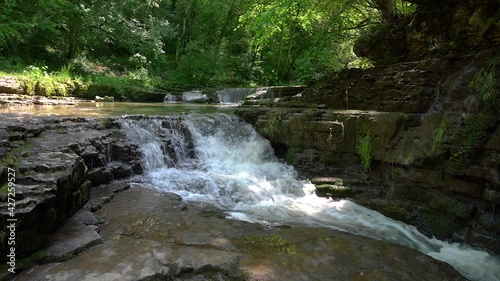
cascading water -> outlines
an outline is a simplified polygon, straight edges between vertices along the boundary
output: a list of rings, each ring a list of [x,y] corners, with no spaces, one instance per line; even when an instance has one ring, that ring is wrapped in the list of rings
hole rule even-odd
[[[203,94],[203,92],[199,90],[191,90],[193,91],[183,92],[182,95],[182,100],[185,101],[189,102],[192,101],[197,101],[206,100],[208,99],[207,95]]]
[[[165,95],[164,100],[163,102],[166,103],[174,103],[178,102],[178,96],[177,96],[169,93]]]
[[[179,194],[186,200],[209,202],[227,211],[228,217],[257,223],[277,225],[282,224],[327,227],[398,244],[412,248],[451,265],[466,277],[472,280],[500,280],[500,258],[472,248],[454,243],[449,243],[424,236],[414,227],[391,219],[347,200],[335,201],[317,197],[314,192],[314,186],[307,181],[297,179],[297,174],[293,167],[277,161],[269,142],[263,138],[248,124],[238,118],[222,114],[212,115],[189,114],[153,119],[125,120],[121,123],[129,138],[139,145],[143,154],[146,171],[154,186],[158,189]]]
[[[267,96],[276,92],[273,87],[265,87],[261,88],[225,88],[216,92],[220,102],[224,104],[236,104],[243,100],[250,95],[259,94],[261,98],[272,98]]]

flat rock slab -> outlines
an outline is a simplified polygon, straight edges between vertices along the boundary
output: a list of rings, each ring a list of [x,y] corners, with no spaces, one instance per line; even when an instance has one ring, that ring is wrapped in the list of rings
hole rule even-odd
[[[270,227],[225,218],[224,212],[208,204],[179,201],[177,196],[134,185],[130,189],[118,194],[96,214],[108,222],[101,226],[100,234],[103,238],[103,243],[65,262],[42,265],[17,276],[15,280],[88,281],[93,280],[123,281],[132,280],[343,280],[466,280],[449,266],[413,250],[392,244],[322,228],[294,227]],[[67,253],[83,240],[75,239],[65,249],[54,248],[53,252],[59,254]],[[69,227],[68,233],[81,229]]]
[[[54,260],[64,259],[72,255],[77,254],[92,246],[93,246],[102,242],[101,236],[96,232],[96,226],[90,225],[86,225],[72,218],[66,222],[64,226],[53,235],[52,240],[49,247],[44,251],[45,255],[48,259],[56,259]]]

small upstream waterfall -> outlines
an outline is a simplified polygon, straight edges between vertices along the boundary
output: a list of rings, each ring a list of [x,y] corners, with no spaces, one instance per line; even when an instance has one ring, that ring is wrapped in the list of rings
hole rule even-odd
[[[227,88],[220,90],[216,92],[220,102],[224,104],[236,104],[243,100],[247,97],[251,96],[255,96],[261,99],[266,98],[277,98],[277,91],[275,87],[263,87],[261,88]]]
[[[472,280],[500,280],[500,259],[485,252],[454,243],[449,243],[429,238],[422,234],[414,227],[391,219],[347,200],[335,201],[325,198],[317,197],[314,192],[314,186],[307,181],[299,180],[293,167],[280,162],[275,156],[269,142],[263,138],[248,124],[236,117],[221,114],[211,115],[189,114],[137,120],[123,120],[122,126],[129,138],[140,146],[144,159],[144,166],[153,185],[158,189],[179,194],[186,200],[209,202],[226,211],[227,217],[257,223],[275,225],[281,224],[326,227],[402,245],[419,251],[451,265],[466,277]]]
[[[190,91],[184,92],[181,94],[177,95],[170,93],[166,94],[163,102],[166,103],[188,102],[205,102],[208,100],[208,96],[201,91],[199,90],[194,90]]]
[[[169,93],[165,95],[164,99],[164,103],[174,103],[178,102],[178,97],[175,95]]]
[[[194,90],[192,91],[184,92],[182,93],[182,97],[183,101],[187,101],[202,100],[208,99],[207,97],[202,91],[198,90]]]

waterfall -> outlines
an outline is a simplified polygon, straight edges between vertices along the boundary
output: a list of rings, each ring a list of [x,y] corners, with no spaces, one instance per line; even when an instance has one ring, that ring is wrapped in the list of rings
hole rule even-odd
[[[174,103],[178,102],[178,98],[177,96],[170,93],[169,93],[165,95],[164,99],[164,103]]]
[[[221,114],[207,115],[188,114],[184,115],[137,120],[124,120],[121,125],[129,138],[140,146],[148,177],[157,189],[180,194],[185,200],[209,202],[226,211],[228,218],[243,220],[255,223],[278,225],[282,224],[326,227],[397,244],[412,248],[451,265],[464,276],[473,280],[500,280],[500,261],[499,257],[456,243],[449,243],[425,236],[414,227],[391,219],[347,200],[333,201],[329,199],[317,197],[314,192],[314,186],[307,181],[299,180],[293,167],[278,161],[269,142],[263,138],[248,124],[238,117]]]
[[[292,96],[301,92],[305,88],[301,86],[285,87],[280,87],[274,86],[272,87],[250,88],[227,88],[217,91],[216,93],[221,103],[228,104],[236,104],[246,99],[253,100],[274,99],[279,97],[286,96]]]
[[[208,97],[199,90],[191,90],[193,91],[183,92],[182,95],[183,101],[191,102],[196,101],[207,101],[208,99]]]
[[[216,92],[216,93],[219,99],[220,103],[227,104],[236,104],[243,100],[247,97],[254,94],[259,93],[260,95],[264,94],[265,95],[270,88],[225,88],[223,89]]]

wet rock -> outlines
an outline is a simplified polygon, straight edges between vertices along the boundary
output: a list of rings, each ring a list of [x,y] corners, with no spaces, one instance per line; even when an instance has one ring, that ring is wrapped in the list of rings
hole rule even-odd
[[[97,213],[110,222],[101,226],[102,245],[90,249],[66,262],[41,265],[16,277],[17,281],[32,280],[50,280],[60,278],[67,280],[180,280],[355,280],[367,277],[383,280],[414,280],[416,275],[425,280],[466,280],[449,266],[412,250],[392,244],[322,228],[295,227],[287,228],[270,228],[235,220],[221,219],[213,210],[213,206],[190,203],[187,211],[178,212],[184,203],[151,189],[138,186],[117,195]],[[145,204],[135,204],[138,199]]]
[[[343,181],[341,178],[331,177],[318,177],[311,179],[311,183],[316,185],[331,184],[337,184],[342,185]]]
[[[98,158],[99,154],[97,150],[94,146],[90,145],[86,147],[85,147],[84,151],[78,154],[84,159],[87,168],[90,169],[90,170],[94,168],[95,164],[101,164],[98,162]]]
[[[0,142],[0,169],[0,182],[6,182],[6,167],[15,168],[16,174],[17,195],[16,218],[18,219],[17,236],[20,245],[16,253],[20,259],[46,246],[52,233],[63,225],[65,221],[84,206],[89,199],[91,186],[109,182],[115,178],[121,178],[136,174],[143,173],[138,148],[128,144],[123,140],[124,134],[114,128],[108,129],[92,119],[76,118],[35,118],[27,120],[0,120],[0,135],[6,138]],[[6,220],[9,216],[6,205],[1,214],[0,231],[5,230]],[[111,165],[113,142],[123,149],[116,154],[117,158]],[[0,205],[5,204],[6,195],[2,193]],[[6,259],[3,254],[1,260]]]
[[[500,234],[500,215],[492,212],[479,212],[477,221],[484,229],[489,230],[493,230],[498,234]]]
[[[319,196],[325,197],[342,198],[346,198],[352,195],[353,194],[352,190],[348,187],[347,187],[340,185],[324,184],[320,184],[322,185],[316,185],[316,194]]]
[[[4,76],[5,77],[0,77],[0,93],[15,94],[21,94],[23,91],[21,87],[20,83],[16,78],[12,77],[8,77]]]
[[[98,244],[102,242],[100,235],[96,232],[95,227],[82,224],[73,219],[69,219],[62,228],[59,229],[52,237],[48,248],[43,251],[47,259],[54,260],[62,260],[67,259],[73,255],[79,254],[88,248]]]
[[[471,244],[476,245],[482,248],[488,249],[494,252],[500,252],[500,236],[499,234],[488,231],[481,227],[475,227],[468,233],[465,241],[467,241]]]
[[[101,184],[105,184],[111,182],[113,178],[111,170],[108,168],[100,167],[102,168],[96,168],[92,170],[88,173],[88,178],[91,182],[93,187]]]
[[[132,175],[134,175],[130,166],[120,162],[112,161],[114,162],[109,163],[108,166],[111,171],[112,177],[114,179],[120,179],[128,177]]]
[[[496,205],[500,205],[500,191],[493,190],[489,189],[485,189],[483,194],[483,198],[487,201],[491,203]]]
[[[411,223],[417,226],[418,229],[423,233],[431,237],[435,237],[439,239],[448,239],[452,237],[454,232],[463,229],[466,225],[466,223],[449,214],[426,208],[427,209],[420,209],[417,216],[410,219]]]

